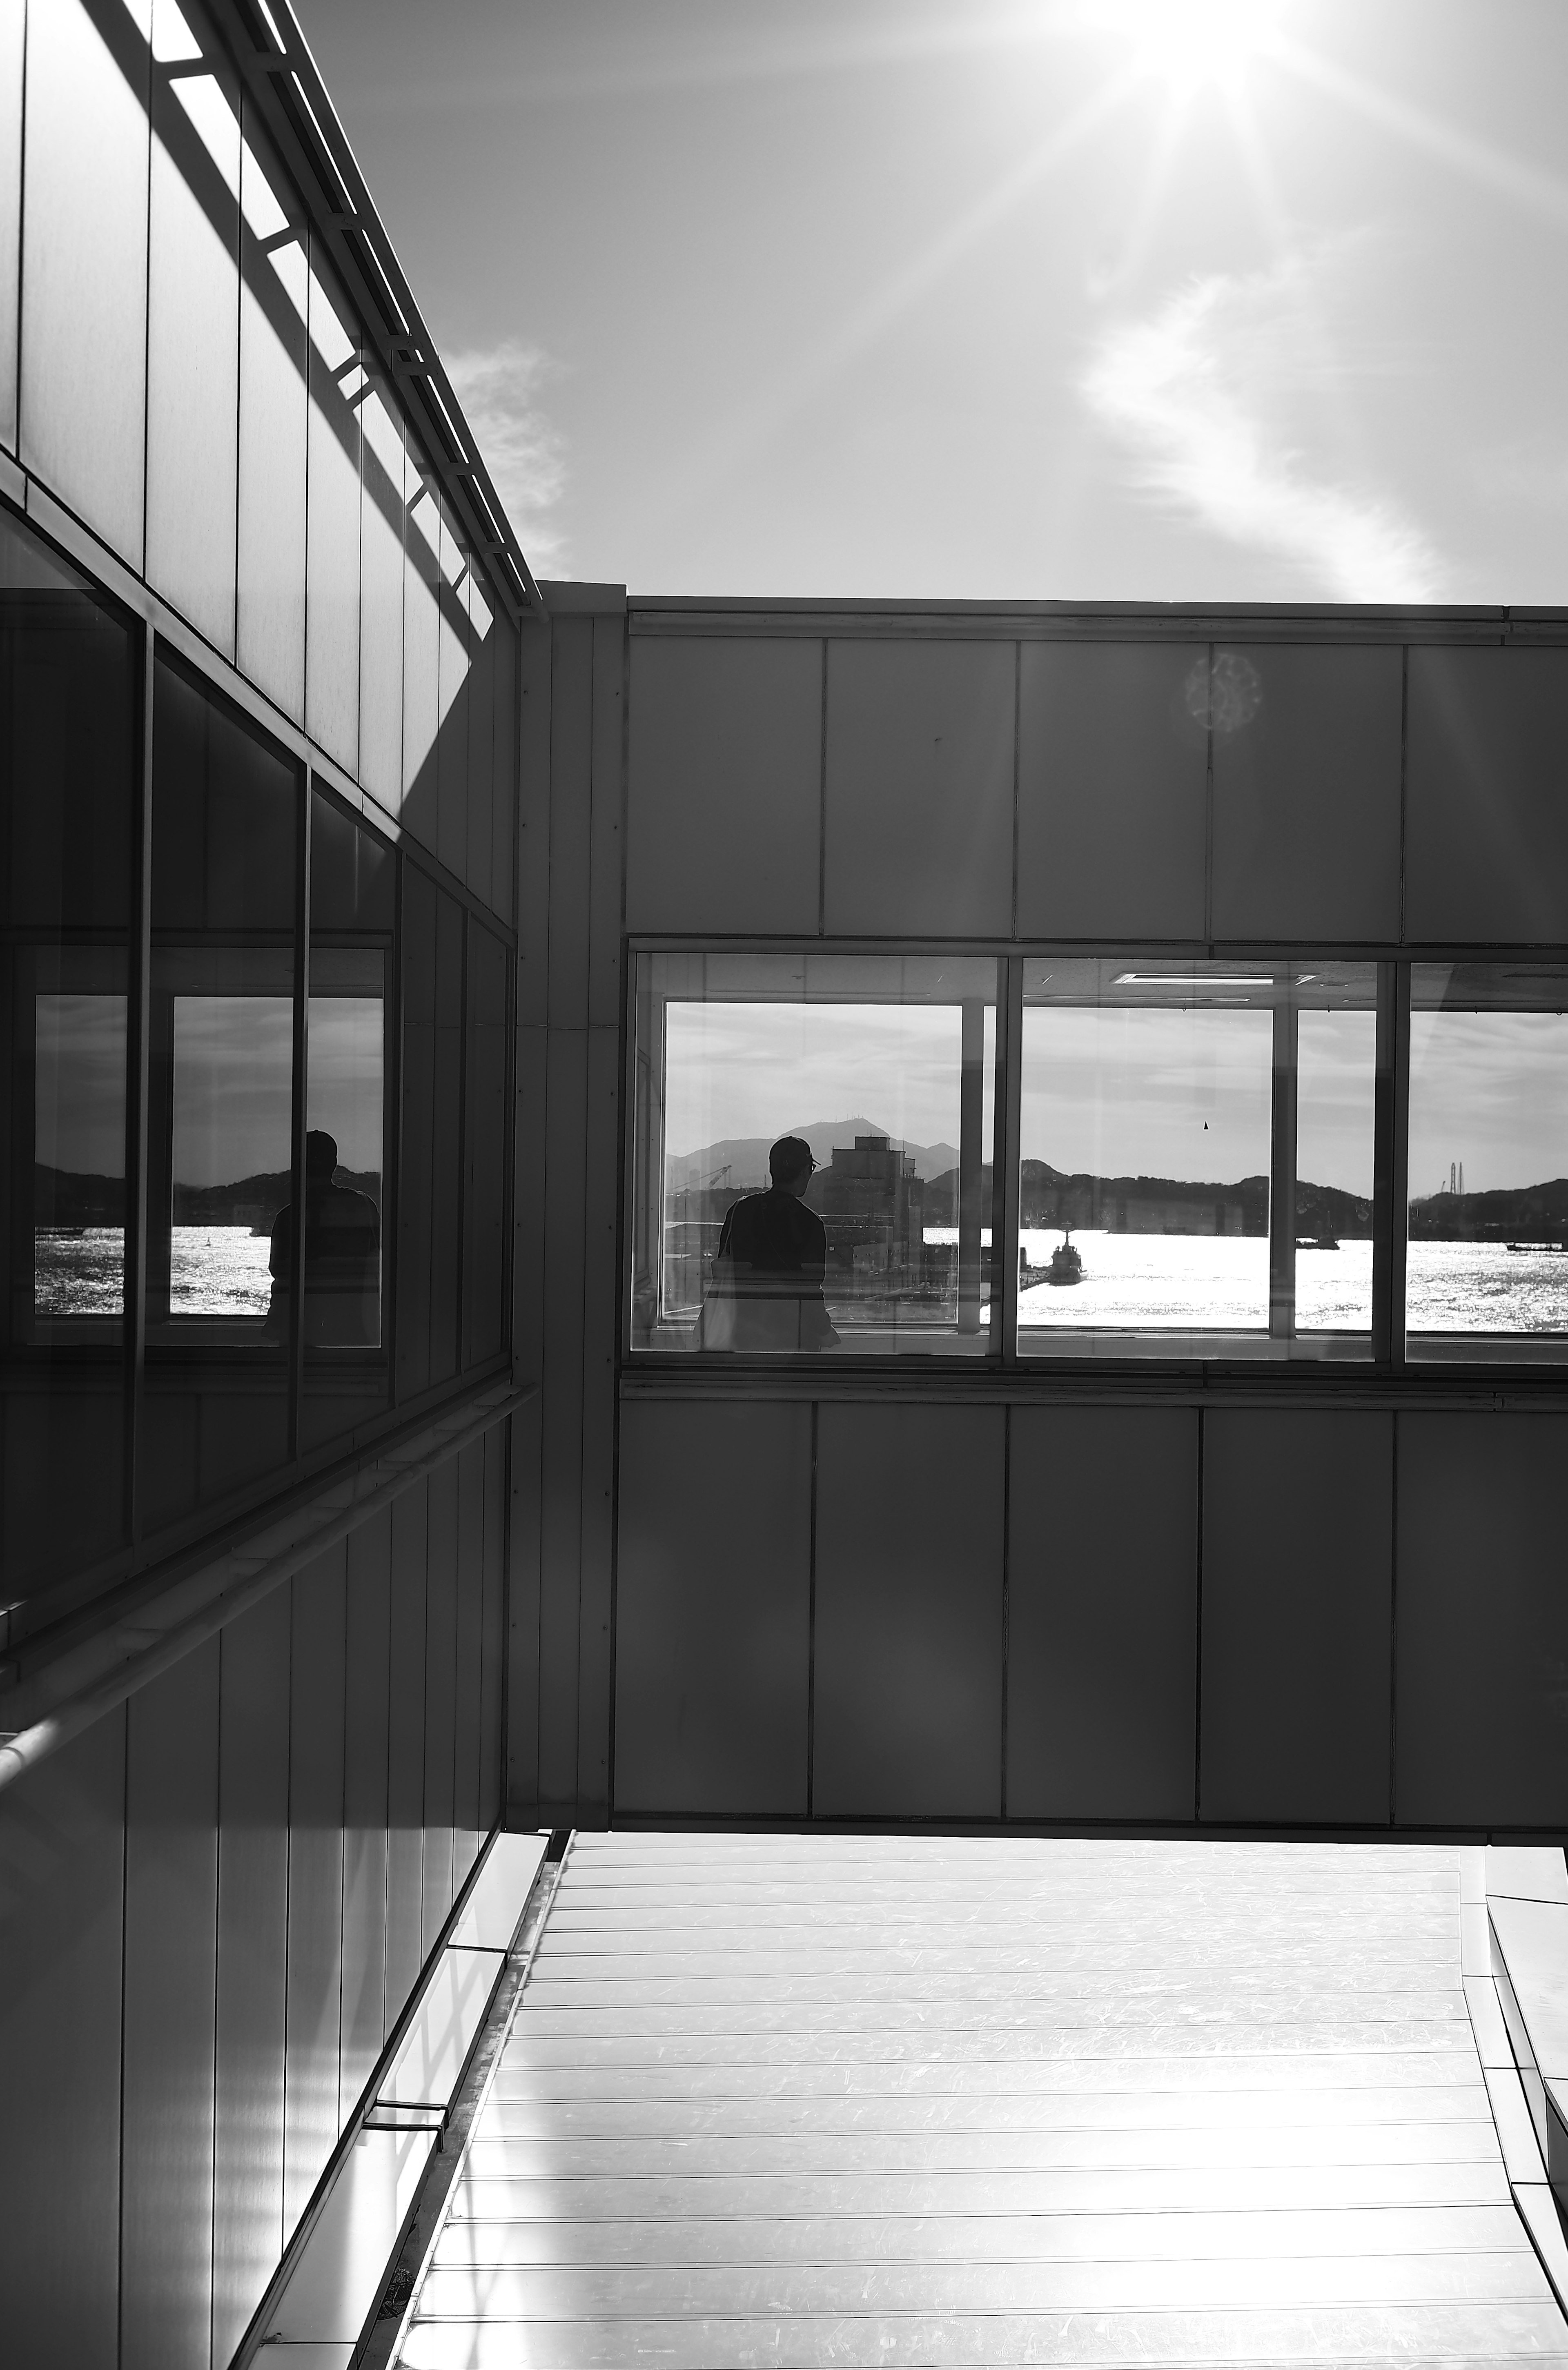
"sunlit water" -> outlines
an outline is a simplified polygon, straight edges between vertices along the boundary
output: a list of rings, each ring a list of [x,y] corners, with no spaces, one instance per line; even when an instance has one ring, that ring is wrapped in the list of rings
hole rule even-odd
[[[35,1235],[34,1267],[34,1304],[37,1314],[47,1316],[119,1316],[122,1308],[124,1243],[122,1229],[106,1227],[60,1232],[40,1229]]]
[[[271,1305],[270,1237],[253,1235],[248,1226],[174,1227],[171,1241],[170,1306],[174,1316],[262,1316]],[[92,1228],[68,1233],[40,1231],[35,1237],[35,1309],[40,1316],[117,1316],[121,1313],[124,1251],[122,1232],[117,1228]]]
[[[253,1236],[247,1226],[174,1227],[171,1245],[170,1309],[172,1315],[264,1315],[271,1304],[270,1236]]]
[[[1020,1324],[1030,1329],[1265,1329],[1268,1317],[1268,1246],[1262,1237],[1168,1237],[1074,1230],[1085,1266],[1082,1281],[1070,1288],[1037,1283],[1019,1294]],[[1542,1334],[1568,1331],[1568,1254],[1535,1248],[1511,1252],[1493,1243],[1410,1243],[1407,1254],[1407,1324],[1411,1333]],[[176,1316],[262,1316],[271,1301],[270,1239],[245,1227],[175,1227],[171,1246],[171,1309]],[[65,1233],[40,1230],[35,1237],[35,1308],[40,1316],[119,1316],[122,1303],[123,1237],[117,1227]],[[1372,1247],[1368,1240],[1345,1240],[1337,1250],[1297,1250],[1297,1331],[1365,1331],[1370,1327]],[[1043,1268],[1063,1238],[1060,1229],[1027,1229],[1020,1237],[1031,1268]],[[938,1238],[956,1230],[926,1229],[928,1240]]]
[[[1083,1256],[1084,1276],[1077,1286],[1033,1285],[1019,1295],[1020,1324],[1038,1329],[1265,1329],[1268,1322],[1268,1246],[1265,1238],[1134,1235],[1075,1230],[1072,1238]],[[1406,1322],[1410,1333],[1539,1334],[1568,1330],[1568,1254],[1536,1248],[1511,1252],[1493,1243],[1411,1243],[1407,1252]],[[1337,1250],[1298,1249],[1297,1257],[1297,1331],[1368,1331],[1371,1323],[1372,1246],[1368,1239],[1346,1239]],[[1020,1237],[1031,1268],[1043,1268],[1064,1237],[1058,1229],[1025,1230]]]

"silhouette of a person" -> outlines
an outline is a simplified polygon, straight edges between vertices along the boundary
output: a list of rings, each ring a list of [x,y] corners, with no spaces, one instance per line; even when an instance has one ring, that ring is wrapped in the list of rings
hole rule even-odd
[[[725,1216],[717,1256],[730,1259],[733,1272],[734,1349],[746,1352],[818,1351],[839,1341],[823,1298],[827,1240],[821,1218],[802,1202],[816,1165],[809,1145],[801,1138],[787,1136],[774,1143],[769,1152],[770,1189],[735,1202]]]
[[[380,1339],[379,1294],[380,1269],[379,1216],[375,1202],[365,1194],[335,1182],[339,1148],[331,1134],[318,1129],[306,1133],[304,1271],[304,1339],[311,1346],[376,1346]],[[287,1338],[294,1214],[292,1202],[280,1211],[272,1225],[269,1265],[273,1283],[266,1329],[281,1338]]]

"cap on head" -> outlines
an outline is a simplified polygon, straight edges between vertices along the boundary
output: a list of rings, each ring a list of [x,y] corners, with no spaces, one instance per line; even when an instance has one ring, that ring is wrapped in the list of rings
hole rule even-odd
[[[326,1176],[329,1179],[336,1169],[339,1159],[339,1148],[336,1139],[324,1130],[308,1131],[306,1139],[306,1166],[307,1177]]]
[[[792,1182],[802,1173],[814,1168],[814,1156],[808,1143],[797,1136],[786,1136],[773,1143],[769,1152],[769,1170],[773,1181],[779,1184]]]

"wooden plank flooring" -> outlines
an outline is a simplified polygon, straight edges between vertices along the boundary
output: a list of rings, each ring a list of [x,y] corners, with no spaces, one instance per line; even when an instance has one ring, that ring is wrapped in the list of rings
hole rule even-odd
[[[402,2347],[409,2370],[584,2369],[646,2362],[683,2370],[829,2364],[1568,2364],[1568,2331],[1512,2203],[1460,1985],[1458,1854],[1411,1847],[1043,1842],[1014,1839],[583,1835],[574,1839],[533,1971]]]

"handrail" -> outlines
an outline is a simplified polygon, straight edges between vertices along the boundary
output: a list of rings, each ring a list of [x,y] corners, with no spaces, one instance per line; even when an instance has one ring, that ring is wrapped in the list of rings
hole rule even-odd
[[[502,1383],[477,1402],[470,1398],[402,1444],[325,1489],[316,1500],[220,1555],[170,1589],[163,1604],[173,1616],[160,1628],[156,1603],[126,1616],[68,1657],[60,1698],[29,1726],[0,1735],[0,1790],[156,1678],[375,1514],[524,1405],[538,1386]],[[86,1661],[93,1667],[73,1686],[69,1665]],[[44,1676],[60,1683],[55,1670]]]

